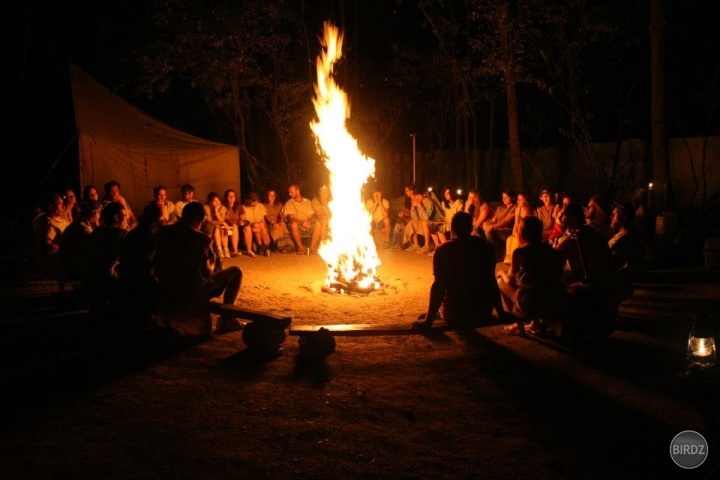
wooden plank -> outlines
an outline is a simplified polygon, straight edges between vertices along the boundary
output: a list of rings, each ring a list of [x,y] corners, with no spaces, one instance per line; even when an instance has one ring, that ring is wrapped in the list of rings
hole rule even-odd
[[[370,336],[393,335],[410,335],[452,330],[443,320],[436,321],[431,329],[421,330],[411,328],[411,323],[375,324],[347,324],[325,325],[301,325],[293,326],[289,332],[290,335],[299,336],[306,335],[316,331],[320,328],[323,327],[329,330],[333,336]],[[492,321],[484,323],[475,327],[479,328],[491,326],[504,325],[509,323],[493,316]]]
[[[291,323],[291,317],[278,317],[265,313],[244,309],[236,305],[228,304],[222,304],[211,302],[210,307],[211,312],[219,314],[248,320],[268,326],[276,326],[283,329],[289,327]]]
[[[350,324],[328,325],[305,325],[293,326],[288,333],[293,336],[301,336],[310,334],[318,330],[323,327],[330,331],[333,336],[371,336],[394,335],[412,335],[424,333],[420,330],[412,329],[410,323],[404,323],[400,324]],[[443,322],[433,327],[430,331],[446,331],[450,328]]]

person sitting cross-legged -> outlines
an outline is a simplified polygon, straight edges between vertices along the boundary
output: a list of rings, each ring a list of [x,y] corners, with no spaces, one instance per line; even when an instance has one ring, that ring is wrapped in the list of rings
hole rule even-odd
[[[529,329],[533,333],[542,333],[543,322],[551,316],[553,320],[565,313],[567,302],[567,293],[561,280],[565,260],[563,255],[543,240],[543,221],[536,217],[528,216],[520,219],[520,246],[513,252],[510,270],[498,272],[498,283],[502,296],[504,306],[521,319],[517,324],[507,328],[511,333],[524,334],[522,319],[531,320]]]
[[[434,281],[431,287],[428,307],[426,312],[412,324],[413,328],[423,329],[431,327],[442,307],[442,318],[453,328],[472,328],[490,323],[494,308],[502,319],[506,319],[510,316],[503,308],[497,283],[494,275],[495,259],[494,251],[490,243],[480,237],[471,235],[473,227],[472,216],[466,212],[459,212],[454,215],[451,224],[453,238],[438,247],[433,256],[433,267]]]
[[[390,205],[388,200],[383,197],[381,188],[375,188],[371,198],[366,201],[365,206],[371,217],[372,225],[376,230],[382,232],[383,240],[383,248],[390,248],[390,236],[391,232],[390,228]]]
[[[157,322],[159,326],[170,328],[184,335],[211,336],[213,332],[209,300],[222,294],[224,304],[234,304],[240,291],[243,273],[239,267],[232,266],[214,272],[215,255],[212,248],[212,240],[200,231],[206,215],[203,205],[197,202],[191,202],[184,207],[182,217],[178,223],[161,228],[158,236],[154,258],[154,271],[158,281],[158,309]],[[221,317],[216,330],[233,330],[237,323],[234,319]]]

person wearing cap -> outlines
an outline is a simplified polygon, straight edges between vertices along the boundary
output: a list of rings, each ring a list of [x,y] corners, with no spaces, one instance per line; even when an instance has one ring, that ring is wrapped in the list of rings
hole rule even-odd
[[[79,216],[63,231],[59,241],[59,253],[60,263],[58,283],[62,292],[66,282],[73,282],[82,280],[88,239],[93,230],[99,226],[102,205],[97,201],[89,201],[81,202]]]
[[[539,198],[542,204],[537,208],[535,210],[535,216],[541,220],[543,225],[542,234],[542,240],[547,242],[552,232],[561,207],[554,202],[552,191],[547,188],[543,188],[540,192]]]

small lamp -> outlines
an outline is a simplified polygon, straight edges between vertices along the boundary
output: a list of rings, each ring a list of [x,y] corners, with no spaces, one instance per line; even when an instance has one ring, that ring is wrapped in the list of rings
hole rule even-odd
[[[692,369],[708,370],[716,367],[716,341],[713,327],[706,317],[696,317],[694,325],[688,337],[687,354],[688,366]]]

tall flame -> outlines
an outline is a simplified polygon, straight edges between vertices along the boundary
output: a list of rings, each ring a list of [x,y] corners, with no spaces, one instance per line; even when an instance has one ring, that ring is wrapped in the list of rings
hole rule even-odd
[[[320,246],[319,253],[328,265],[327,285],[353,283],[363,289],[379,288],[375,273],[380,263],[374,241],[370,233],[371,217],[362,200],[362,187],[375,172],[375,160],[366,156],[359,151],[357,142],[345,128],[346,119],[350,117],[350,105],[345,92],[339,88],[332,77],[334,63],[341,58],[343,38],[338,28],[329,22],[324,23],[324,37],[321,41],[323,49],[317,59],[317,81],[313,102],[318,118],[310,123],[310,127],[315,136],[318,151],[329,171],[331,198],[329,205],[332,215],[329,225],[329,241]]]

